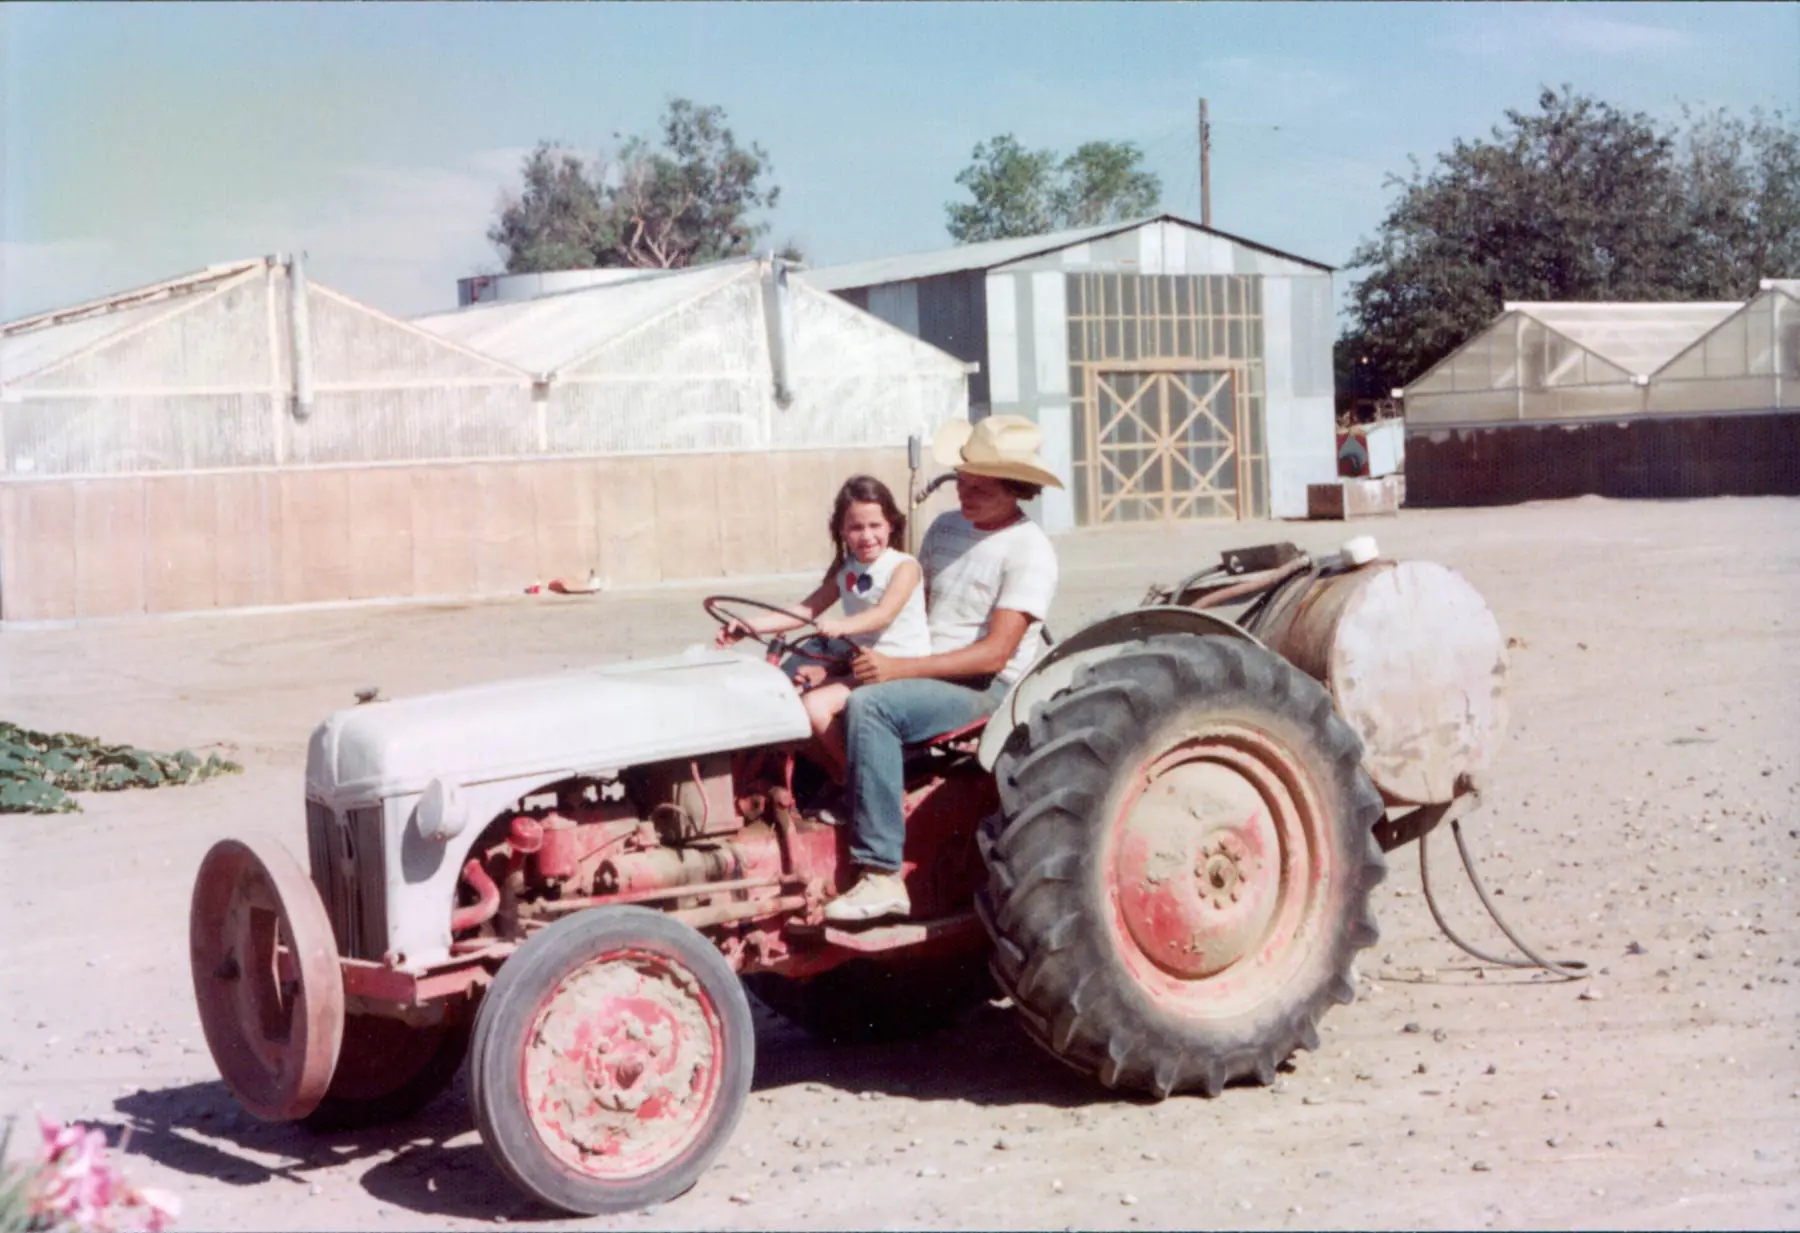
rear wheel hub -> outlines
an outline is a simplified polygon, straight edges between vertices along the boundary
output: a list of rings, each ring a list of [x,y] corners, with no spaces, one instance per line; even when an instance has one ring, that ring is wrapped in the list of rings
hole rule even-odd
[[[1163,971],[1182,978],[1203,978],[1219,973],[1255,951],[1273,919],[1279,901],[1280,842],[1267,800],[1227,751],[1183,745],[1143,767],[1140,790],[1123,811],[1114,865],[1119,909],[1131,939],[1141,953]]]

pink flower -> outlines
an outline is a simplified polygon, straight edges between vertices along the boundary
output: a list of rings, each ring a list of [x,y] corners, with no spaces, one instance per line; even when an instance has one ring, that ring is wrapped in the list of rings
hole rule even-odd
[[[152,1188],[143,1188],[136,1193],[148,1210],[145,1226],[147,1233],[163,1233],[172,1227],[175,1220],[180,1214],[181,1203],[177,1196],[169,1192]]]
[[[135,1228],[138,1221],[151,1233],[164,1233],[179,1213],[180,1203],[174,1195],[158,1190],[137,1191],[106,1159],[105,1133],[76,1124],[64,1126],[39,1113],[43,1144],[38,1158],[30,1205],[34,1222],[45,1221],[54,1226],[66,1223],[82,1233],[112,1233],[122,1227],[121,1218]]]

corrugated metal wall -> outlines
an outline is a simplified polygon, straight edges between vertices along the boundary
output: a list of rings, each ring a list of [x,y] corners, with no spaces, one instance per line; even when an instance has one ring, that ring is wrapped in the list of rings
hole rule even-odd
[[[1075,407],[1070,382],[1065,276],[1079,271],[1151,276],[1245,275],[1262,285],[1261,428],[1266,432],[1267,510],[1276,517],[1305,517],[1307,483],[1327,482],[1337,476],[1332,351],[1335,334],[1330,272],[1174,223],[1161,221],[984,271],[968,271],[836,293],[960,357],[986,361],[983,372],[969,381],[972,411],[1026,415],[1044,427],[1046,460],[1064,476],[1072,475]],[[1077,524],[1075,493],[1049,490],[1041,500],[1040,522],[1054,532]],[[985,345],[980,351],[971,342],[977,330]]]

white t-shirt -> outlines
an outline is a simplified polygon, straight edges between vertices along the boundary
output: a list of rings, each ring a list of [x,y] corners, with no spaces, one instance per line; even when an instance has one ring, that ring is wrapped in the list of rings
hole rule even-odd
[[[932,654],[941,654],[970,646],[987,635],[994,609],[1018,610],[1033,618],[1018,647],[996,679],[1008,685],[1019,678],[1043,652],[1042,622],[1048,614],[1058,580],[1058,565],[1054,548],[1041,528],[1024,517],[999,530],[980,531],[957,510],[938,516],[927,533],[919,555],[925,572]]]
[[[899,657],[918,657],[930,654],[933,648],[927,622],[925,587],[919,584],[912,592],[892,622],[883,630],[849,636],[848,641],[884,655]],[[898,566],[915,560],[911,556],[890,547],[866,567],[849,557],[835,575],[845,616],[854,617],[879,605]]]

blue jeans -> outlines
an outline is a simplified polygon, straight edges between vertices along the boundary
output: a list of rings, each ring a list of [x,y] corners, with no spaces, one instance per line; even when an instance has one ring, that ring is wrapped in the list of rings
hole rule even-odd
[[[844,713],[850,784],[853,805],[850,854],[859,866],[869,870],[891,873],[901,868],[904,842],[903,746],[957,729],[993,712],[1005,695],[1007,686],[995,682],[982,689],[946,680],[916,678],[860,687],[851,692]]]

